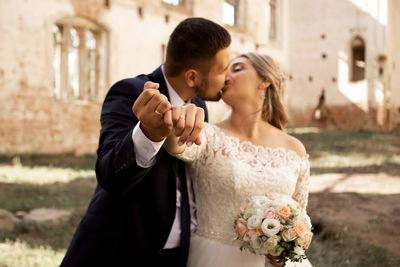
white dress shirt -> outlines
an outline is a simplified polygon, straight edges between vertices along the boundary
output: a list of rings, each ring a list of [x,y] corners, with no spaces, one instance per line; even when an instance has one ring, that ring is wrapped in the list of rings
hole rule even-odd
[[[161,148],[165,140],[158,142],[153,142],[146,137],[140,128],[140,121],[135,127],[132,134],[132,138],[134,145],[134,150],[136,157],[136,161],[139,166],[146,168],[153,166],[155,163],[155,156]],[[164,248],[165,249],[178,247],[180,243],[181,226],[180,219],[181,215],[180,206],[180,192],[177,188],[176,197],[176,213],[172,228]],[[191,228],[192,232],[196,228],[197,224],[195,216],[195,206],[193,193],[190,176],[186,166],[186,178],[188,191],[191,219]],[[185,103],[168,82],[165,76],[163,65],[162,70],[167,86],[170,103],[174,106],[183,106]]]

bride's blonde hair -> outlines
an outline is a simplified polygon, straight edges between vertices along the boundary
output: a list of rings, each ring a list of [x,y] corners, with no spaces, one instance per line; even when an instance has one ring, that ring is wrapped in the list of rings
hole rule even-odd
[[[283,76],[278,65],[270,56],[253,53],[247,53],[239,56],[239,57],[243,57],[248,59],[251,63],[260,77],[270,83],[270,86],[267,88],[262,108],[262,119],[266,121],[272,125],[280,129],[284,128],[288,121],[288,115],[283,103],[284,86],[283,81]]]

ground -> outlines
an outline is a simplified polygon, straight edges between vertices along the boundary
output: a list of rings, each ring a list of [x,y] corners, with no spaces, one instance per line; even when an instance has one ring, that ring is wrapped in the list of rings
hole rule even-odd
[[[400,266],[400,243],[397,239],[400,235],[398,228],[400,220],[400,133],[358,132],[329,131],[321,132],[305,131],[301,132],[297,129],[294,133],[306,146],[310,154],[311,164],[311,176],[310,193],[308,210],[316,228],[316,237],[309,254],[315,266]]]
[[[290,129],[291,133],[304,143],[310,155],[311,167],[310,192],[308,210],[313,221],[315,236],[307,255],[315,267],[352,266],[400,266],[400,247],[398,226],[400,222],[400,132],[387,133],[364,131],[357,132],[335,131],[319,131],[315,129]],[[95,186],[93,167],[93,158],[49,157],[42,156],[26,158],[3,158],[0,167],[0,209],[5,209],[14,213],[44,207],[49,208],[68,209],[73,211],[73,216],[65,222],[57,225],[36,225],[22,222],[12,231],[0,231],[0,267],[23,266],[28,267],[39,266],[44,267],[57,266],[62,258],[76,226],[84,212]]]

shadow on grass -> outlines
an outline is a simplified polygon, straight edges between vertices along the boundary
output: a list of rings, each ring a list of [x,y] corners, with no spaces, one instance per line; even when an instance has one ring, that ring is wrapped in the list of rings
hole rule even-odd
[[[96,155],[87,155],[77,156],[73,154],[54,154],[56,155],[48,154],[49,155],[41,154],[31,154],[29,155],[0,155],[0,164],[13,164],[17,163],[26,166],[30,167],[37,166],[42,166],[63,167],[77,169],[94,170],[95,166],[96,159]]]
[[[400,150],[400,131],[385,132],[373,131],[357,131],[335,130],[322,130],[318,132],[314,132],[296,133],[296,129],[292,129],[291,134],[303,142],[308,150],[314,153],[323,152],[334,154],[353,152],[358,152],[368,154],[397,154]]]
[[[363,166],[359,166],[337,167],[313,167],[311,170],[311,175],[316,174],[334,173],[351,174],[370,174],[385,173],[389,175],[396,176],[400,175],[400,164],[397,164],[388,162],[383,164],[374,164]]]
[[[80,178],[67,183],[58,183],[41,185],[29,184],[20,184],[0,183],[0,208],[14,212],[22,210],[23,211],[44,207],[48,208],[71,209],[83,207],[86,207],[95,188],[96,184],[95,178]]]

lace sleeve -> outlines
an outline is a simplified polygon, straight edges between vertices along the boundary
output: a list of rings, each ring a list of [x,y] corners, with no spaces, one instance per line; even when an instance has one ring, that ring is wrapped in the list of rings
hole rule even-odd
[[[301,164],[294,194],[293,195],[293,199],[297,201],[303,209],[306,209],[308,202],[309,187],[310,169],[310,165],[308,159],[304,159]]]
[[[187,146],[184,151],[180,154],[172,155],[186,162],[190,162],[194,161],[198,159],[203,155],[205,150],[206,150],[207,144],[209,142],[211,133],[210,125],[207,124],[209,123],[205,123],[203,130],[201,133],[201,144],[199,145],[193,144],[192,146],[188,147]]]

